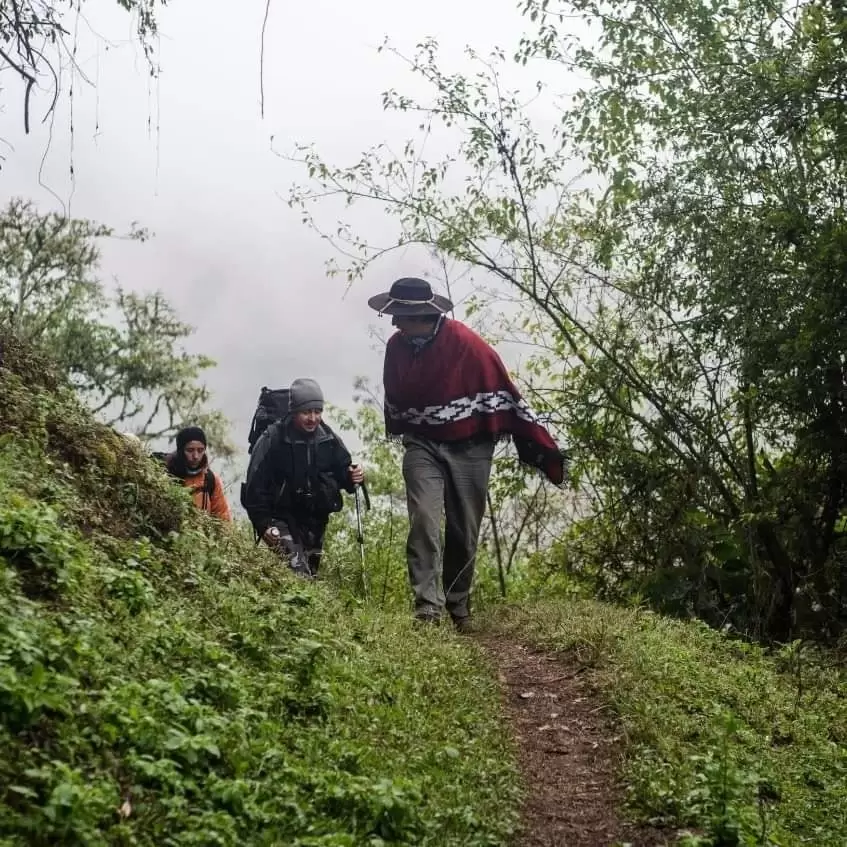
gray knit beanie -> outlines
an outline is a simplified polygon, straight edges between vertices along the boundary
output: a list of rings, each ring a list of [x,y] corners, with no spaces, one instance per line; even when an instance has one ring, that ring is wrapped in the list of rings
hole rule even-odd
[[[324,398],[322,390],[315,380],[307,378],[300,378],[294,380],[290,387],[289,410],[293,413],[316,409],[322,412],[324,405]]]

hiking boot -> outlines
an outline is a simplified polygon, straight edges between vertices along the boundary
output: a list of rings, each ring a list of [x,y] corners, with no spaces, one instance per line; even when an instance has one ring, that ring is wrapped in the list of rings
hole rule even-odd
[[[297,554],[292,554],[289,559],[289,568],[293,574],[304,579],[314,579],[314,575],[311,570],[305,557]]]
[[[436,626],[440,624],[440,616],[436,613],[424,612],[422,613],[416,613],[414,619],[415,625],[434,625]]]
[[[472,620],[470,615],[466,615],[461,617],[451,616],[452,623],[457,633],[462,634],[470,634],[473,630]]]

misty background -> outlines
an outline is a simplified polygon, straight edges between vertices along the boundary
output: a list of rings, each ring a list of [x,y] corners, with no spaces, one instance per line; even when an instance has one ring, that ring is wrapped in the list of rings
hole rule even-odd
[[[56,210],[128,231],[134,221],[154,235],[145,244],[114,239],[102,242],[101,277],[136,291],[162,290],[184,320],[196,327],[187,349],[212,356],[219,364],[203,376],[213,391],[213,402],[232,421],[234,442],[243,446],[261,385],[283,386],[299,375],[318,379],[329,401],[351,409],[354,378],[361,376],[380,382],[382,346],[368,328],[391,329],[367,307],[366,299],[402,275],[424,275],[436,269],[430,257],[413,247],[389,256],[348,292],[343,278],[327,278],[324,263],[336,253],[286,205],[291,183],[307,181],[305,171],[280,157],[299,143],[312,143],[330,163],[353,164],[364,149],[383,141],[398,152],[417,129],[416,117],[383,112],[380,93],[392,87],[415,96],[430,94],[400,61],[377,49],[385,38],[408,56],[427,35],[438,39],[445,68],[472,73],[476,68],[463,54],[467,43],[483,54],[498,44],[510,52],[527,25],[513,0],[435,0],[425,5],[374,0],[364,5],[322,0],[294,7],[278,1],[175,0],[158,14],[160,78],[151,78],[130,17],[112,0],[92,0],[66,18],[76,45],[76,72],[64,61],[59,101],[51,119],[41,125],[51,94],[43,90],[33,100],[33,132],[23,135],[22,99],[9,72],[0,127],[5,158],[0,176],[5,202],[14,195],[32,198],[41,211]],[[379,208],[362,206],[356,213],[364,231],[385,241],[396,237],[395,227]],[[262,28],[266,12],[263,75],[260,71]]]

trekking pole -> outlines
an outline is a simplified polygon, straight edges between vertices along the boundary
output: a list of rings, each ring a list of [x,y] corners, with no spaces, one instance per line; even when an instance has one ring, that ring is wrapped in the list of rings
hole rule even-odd
[[[361,564],[361,583],[364,596],[368,596],[367,574],[366,570],[364,538],[360,498],[360,489],[364,497],[366,509],[371,510],[370,500],[366,485],[363,483],[355,487],[356,517],[357,515],[357,540],[360,548]]]

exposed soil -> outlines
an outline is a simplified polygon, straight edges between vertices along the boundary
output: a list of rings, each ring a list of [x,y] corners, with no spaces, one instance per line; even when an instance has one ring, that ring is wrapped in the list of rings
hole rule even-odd
[[[491,635],[477,636],[498,669],[506,713],[515,739],[526,792],[522,818],[524,827],[516,843],[519,847],[606,847],[625,844],[634,847],[653,847],[673,843],[667,833],[629,823],[620,817],[623,793],[618,774],[621,760],[621,739],[610,716],[576,663]]]

